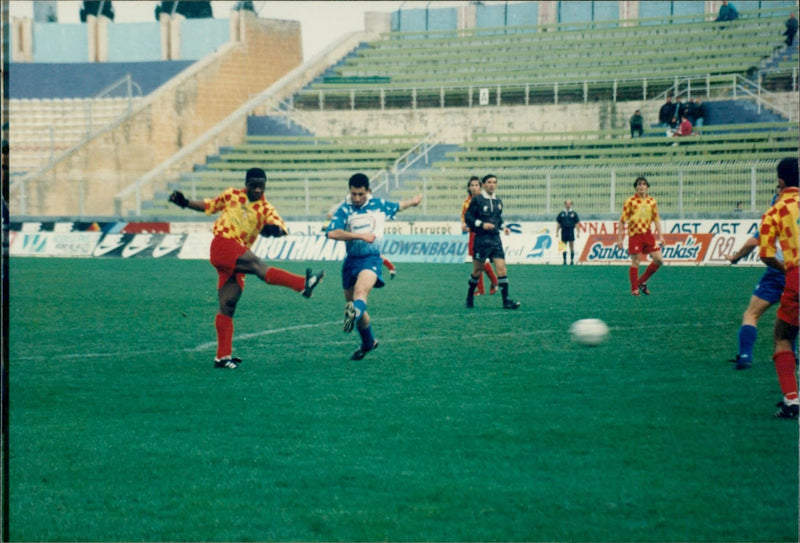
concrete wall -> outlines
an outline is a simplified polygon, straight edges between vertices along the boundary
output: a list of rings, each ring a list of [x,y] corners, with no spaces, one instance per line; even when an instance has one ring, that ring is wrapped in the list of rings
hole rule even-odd
[[[326,136],[336,135],[405,134],[419,134],[436,133],[443,142],[459,144],[468,139],[472,133],[517,132],[553,132],[595,130],[626,127],[619,119],[627,119],[640,104],[635,102],[614,104],[604,103],[533,106],[489,107],[370,111],[347,111],[344,115],[341,111],[319,112],[297,112],[296,118],[319,135]]]
[[[87,144],[61,161],[40,179],[28,184],[27,193],[28,213],[46,215],[112,215],[114,195],[222,120],[253,96],[262,91],[301,63],[303,57],[299,22],[258,19],[250,12],[241,12],[244,24],[244,41],[230,44],[194,66],[147,98],[145,102],[132,116],[111,130],[96,137]],[[206,154],[213,154],[215,149],[203,149],[195,161],[202,164]],[[238,138],[242,139],[245,133],[244,120]],[[229,145],[238,142],[216,142]],[[58,191],[51,189],[56,184]]]

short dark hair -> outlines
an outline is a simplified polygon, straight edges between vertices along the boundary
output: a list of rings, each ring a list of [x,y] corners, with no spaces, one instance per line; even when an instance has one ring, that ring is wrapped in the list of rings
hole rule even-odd
[[[648,181],[645,176],[640,176],[638,177],[637,177],[634,183],[634,187],[635,189],[638,185],[640,181],[644,181],[644,182],[648,187],[650,186]]]
[[[495,178],[497,177],[493,174],[486,174],[481,180],[481,184],[483,184],[490,178]]]
[[[369,177],[362,173],[356,173],[351,176],[349,180],[348,186],[352,188],[362,188],[369,189]]]
[[[480,178],[477,176],[473,175],[469,178],[468,183],[466,189],[467,187],[467,193],[470,194],[470,188],[469,188],[472,182],[477,180],[478,181],[480,182]]]
[[[798,158],[784,158],[777,164],[777,176],[784,181],[785,185],[789,187],[798,187]]]
[[[251,181],[266,182],[266,175],[263,169],[259,168],[251,168],[246,172],[245,183],[246,185],[251,183]]]

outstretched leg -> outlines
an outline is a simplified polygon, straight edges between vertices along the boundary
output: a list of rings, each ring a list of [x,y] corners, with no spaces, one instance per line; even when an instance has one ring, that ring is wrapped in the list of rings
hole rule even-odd
[[[268,284],[286,287],[301,293],[306,297],[310,297],[315,287],[321,282],[324,275],[324,271],[313,273],[308,269],[305,276],[292,273],[277,267],[269,266],[255,255],[252,251],[248,250],[237,259],[235,271],[238,273],[250,274],[255,275]]]

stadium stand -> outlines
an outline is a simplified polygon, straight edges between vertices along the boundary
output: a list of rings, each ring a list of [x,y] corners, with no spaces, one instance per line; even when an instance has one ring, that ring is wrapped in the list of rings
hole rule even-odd
[[[775,29],[782,24],[783,10],[762,10],[745,14],[732,26],[707,21],[702,14],[666,18],[660,26],[647,25],[648,19],[623,27],[617,21],[564,25],[547,25],[422,32],[392,32],[357,52],[333,69],[334,73],[315,82],[297,96],[294,107],[312,109],[324,102],[325,107],[371,107],[377,92],[386,104],[433,103],[446,101],[451,105],[472,104],[471,87],[485,87],[502,94],[503,104],[552,99],[554,83],[559,94],[584,94],[584,100],[612,95],[614,100],[641,98],[641,80],[648,80],[651,96],[666,89],[674,77],[703,77],[707,75],[744,74],[754,69],[782,43]],[[471,89],[468,97],[464,98],[464,89]],[[586,92],[584,84],[594,90]],[[502,99],[494,95],[492,102]]]
[[[701,134],[680,138],[667,138],[662,131],[643,138],[629,139],[625,130],[568,133],[538,133],[488,134],[476,135],[464,146],[464,150],[447,154],[454,161],[433,164],[434,168],[467,163],[483,168],[495,165],[530,165],[536,167],[574,165],[608,165],[646,163],[658,163],[664,161],[709,159],[715,161],[738,160],[768,160],[784,156],[796,149],[798,138],[797,124],[792,123],[752,123],[748,124],[712,126],[704,127]]]
[[[740,20],[721,26],[695,2],[638,2],[640,19],[621,21],[622,3],[598,3],[607,21],[596,20],[594,2],[558,2],[558,23],[536,24],[537,2],[506,6],[506,13],[521,13],[521,26],[511,26],[494,6],[473,6],[479,18],[463,28],[461,14],[430,18],[436,24],[420,32],[421,18],[393,13],[390,31],[373,41],[342,41],[336,55],[325,56],[323,67],[279,86],[280,97],[243,113],[232,103],[226,121],[196,136],[198,141],[219,128],[223,131],[184,153],[192,144],[182,138],[186,125],[152,133],[167,134],[173,158],[124,181],[125,197],[135,201],[136,213],[150,217],[182,214],[165,201],[170,190],[178,188],[195,197],[208,197],[241,181],[244,170],[255,165],[268,172],[268,197],[286,217],[318,217],[343,197],[346,178],[355,170],[365,171],[386,186],[396,164],[422,139],[435,132],[438,146],[426,168],[418,166],[391,181],[391,198],[401,198],[422,190],[426,197],[419,214],[429,218],[452,218],[469,175],[490,170],[502,177],[502,191],[523,215],[549,214],[568,192],[585,213],[613,214],[629,186],[615,190],[614,179],[646,173],[657,181],[662,211],[669,213],[721,213],[744,201],[752,213],[769,199],[769,187],[753,189],[755,180],[774,175],[774,159],[798,152],[797,114],[780,115],[789,110],[765,111],[766,86],[795,98],[797,91],[796,49],[783,48],[780,32],[787,10],[783,1],[763,10],[761,2],[742,5]],[[38,141],[39,161],[77,143],[99,123],[113,124],[126,113],[118,98],[58,98],[12,99],[12,124],[25,139]],[[703,133],[679,140],[666,139],[662,129],[649,129],[644,138],[629,139],[626,120],[634,108],[641,108],[650,124],[666,93],[703,97],[707,112]],[[181,90],[164,94],[155,120],[171,117],[193,84],[189,80]],[[447,133],[445,108],[458,108],[473,123],[459,134]],[[12,160],[12,170],[32,167],[37,160],[24,158],[26,145],[19,141]],[[384,109],[412,110],[430,108],[401,120],[379,117]],[[509,111],[504,106],[519,106],[520,118],[494,123]],[[564,116],[585,117],[573,123],[561,132],[555,132]],[[530,123],[538,115],[549,116],[546,131]],[[217,75],[199,62],[192,65],[192,73]],[[752,111],[743,111],[743,97],[758,104]],[[590,21],[576,5],[592,5]],[[587,106],[576,113],[568,110],[571,104]],[[588,179],[586,186],[573,180]]]
[[[191,65],[191,61],[51,64],[47,63],[14,63],[14,77],[10,78],[9,91],[10,96],[9,123],[15,142],[10,174],[17,176],[37,169],[61,153],[85,141],[89,136],[121,119],[133,109],[143,96],[151,92]]]
[[[63,98],[43,100],[37,99],[22,99],[14,100],[10,109],[9,127],[15,141],[13,156],[10,167],[12,176],[37,169],[57,155],[79,144],[91,135],[124,117],[138,102],[138,98]]]
[[[503,179],[503,195],[511,202],[525,202],[519,209],[524,213],[544,213],[548,205],[555,209],[566,196],[578,199],[585,213],[610,213],[609,193],[611,171],[626,178],[645,172],[659,180],[659,201],[663,212],[674,213],[680,210],[691,213],[707,211],[730,212],[738,201],[750,201],[752,164],[767,177],[778,159],[798,153],[798,128],[796,123],[777,123],[755,123],[703,127],[702,134],[681,138],[667,138],[662,131],[651,132],[644,138],[630,139],[624,130],[551,133],[512,133],[475,135],[458,150],[445,154],[450,160],[435,162],[401,193],[407,195],[422,191],[428,200],[426,212],[432,215],[452,213],[452,203],[463,191],[464,180],[476,172],[493,172]],[[689,189],[678,184],[679,172],[686,173],[686,181],[695,183],[694,192],[702,188],[702,194],[719,194],[718,198],[692,200],[680,196],[679,190]],[[730,186],[733,170],[745,175],[738,191]],[[569,179],[584,178],[588,175],[596,181],[586,185],[570,183]],[[574,184],[573,192],[562,190],[553,195],[553,185],[562,188]],[[772,187],[758,187],[766,199]],[[628,191],[628,183],[624,183],[620,198]],[[561,180],[548,186],[547,178]]]
[[[354,171],[362,171],[376,178],[379,174],[392,169],[398,161],[405,159],[409,153],[427,135],[409,135],[320,137],[316,136],[286,136],[252,135],[247,137],[244,144],[222,148],[219,156],[208,157],[206,164],[196,167],[196,171],[184,174],[179,182],[172,184],[170,189],[178,189],[195,198],[214,197],[228,187],[242,185],[246,169],[258,166],[267,172],[269,200],[287,215],[322,215],[335,203],[343,198],[347,190],[346,181]],[[165,193],[158,193],[153,201],[144,206],[143,213],[150,215],[172,213]]]

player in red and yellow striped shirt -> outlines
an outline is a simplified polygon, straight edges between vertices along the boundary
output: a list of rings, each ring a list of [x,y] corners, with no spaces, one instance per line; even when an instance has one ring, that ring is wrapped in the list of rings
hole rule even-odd
[[[279,268],[269,266],[255,255],[250,249],[260,234],[270,236],[282,236],[288,233],[284,222],[275,209],[264,197],[266,174],[261,168],[247,170],[244,189],[229,188],[215,198],[202,200],[189,200],[179,191],[174,191],[170,197],[170,201],[181,207],[203,212],[209,215],[221,213],[213,226],[214,237],[210,249],[210,261],[219,274],[218,285],[219,310],[214,321],[217,334],[217,348],[215,367],[235,369],[242,360],[238,358],[232,358],[233,316],[244,287],[244,274],[253,274],[268,284],[284,286],[310,297],[314,289],[322,280],[324,271],[313,273],[307,268],[305,277],[291,273]]]
[[[629,274],[632,295],[637,296],[641,294],[650,295],[646,282],[663,264],[661,249],[664,243],[656,201],[653,197],[648,195],[649,183],[645,177],[640,177],[635,180],[634,186],[636,193],[625,201],[619,223],[618,244],[622,248],[626,230],[629,237],[629,245],[628,249],[631,259]],[[641,277],[639,277],[639,262],[642,254],[649,255],[652,260]],[[655,231],[651,233],[651,225],[655,226]]]
[[[778,187],[781,192],[778,199],[762,218],[759,242],[759,256],[764,263],[773,268],[784,271],[786,275],[785,287],[781,297],[774,330],[774,351],[773,358],[780,387],[784,397],[777,405],[776,417],[785,418],[797,418],[800,405],[796,372],[797,358],[793,349],[798,335],[799,325],[798,297],[800,260],[800,236],[798,203],[800,199],[798,191],[798,158],[787,158],[780,161],[777,167]],[[776,257],[776,242],[780,244],[784,259],[782,264]]]
[[[469,256],[472,257],[474,252],[473,248],[475,236],[475,232],[469,229],[465,220],[465,215],[467,210],[474,195],[480,194],[481,190],[481,185],[480,178],[473,176],[469,180],[467,189],[468,195],[462,205],[461,218],[462,232],[469,232],[468,249]],[[490,280],[490,294],[496,294],[498,287],[498,279],[489,261],[484,262],[484,271]],[[485,295],[485,289],[483,279],[483,273],[479,278],[475,293],[477,295]]]

